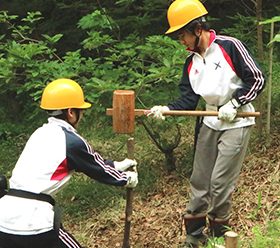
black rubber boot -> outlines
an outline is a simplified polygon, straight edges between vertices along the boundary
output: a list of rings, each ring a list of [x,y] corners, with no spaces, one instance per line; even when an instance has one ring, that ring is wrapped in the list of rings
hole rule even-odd
[[[201,246],[199,245],[203,245],[207,242],[207,238],[204,234],[203,231],[206,226],[206,215],[204,214],[198,214],[196,215],[188,214],[183,215],[186,232],[186,242],[184,247],[193,248],[197,248]]]
[[[229,231],[230,229],[229,220],[220,219],[214,218],[216,219],[209,218],[210,231],[210,235],[213,237],[220,237],[224,236],[225,232]]]

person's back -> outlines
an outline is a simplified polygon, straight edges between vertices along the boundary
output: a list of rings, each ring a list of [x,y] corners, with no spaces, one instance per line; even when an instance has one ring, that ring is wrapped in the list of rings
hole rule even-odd
[[[22,190],[35,193],[43,193],[52,195],[64,184],[70,179],[71,172],[69,171],[65,162],[66,154],[66,148],[65,135],[62,127],[73,129],[70,125],[65,122],[54,118],[50,118],[50,122],[37,129],[31,136],[26,145],[13,171],[12,176],[9,181],[10,188]],[[17,234],[35,234],[51,230],[53,227],[53,212],[52,207],[48,202],[33,200],[22,198],[16,199],[11,196],[7,195],[0,199],[0,211],[6,215],[0,215],[0,231]]]

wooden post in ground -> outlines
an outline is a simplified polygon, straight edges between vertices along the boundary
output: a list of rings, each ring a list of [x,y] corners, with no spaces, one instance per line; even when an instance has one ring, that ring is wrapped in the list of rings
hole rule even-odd
[[[115,133],[122,134],[128,134],[132,135],[134,132],[135,107],[135,100],[134,91],[130,90],[115,90],[113,97],[113,129]],[[124,235],[122,248],[130,248],[130,235],[131,223],[133,208],[132,210],[133,196],[133,189],[127,188],[126,198],[125,219]],[[130,159],[134,159],[134,138],[130,137],[127,141],[127,157]]]
[[[133,208],[133,198],[134,194],[133,193],[133,189],[129,188],[127,189],[126,198],[125,218],[124,236],[122,248],[130,248],[130,235],[131,223]],[[134,159],[134,138],[132,137],[127,140],[127,157],[130,159]]]
[[[238,248],[238,234],[232,231],[229,231],[225,233],[225,247],[228,248]]]
[[[221,245],[214,244],[214,247],[217,248],[238,248],[238,234],[232,231],[229,231],[225,233],[225,246]]]

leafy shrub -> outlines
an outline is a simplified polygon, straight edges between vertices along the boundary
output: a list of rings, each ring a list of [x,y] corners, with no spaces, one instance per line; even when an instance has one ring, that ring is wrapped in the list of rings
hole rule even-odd
[[[81,43],[81,49],[67,52],[63,57],[59,57],[56,52],[56,45],[62,37],[62,33],[51,36],[47,34],[37,35],[36,30],[36,22],[43,20],[40,12],[28,13],[26,18],[19,19],[19,17],[3,11],[0,14],[0,20],[6,27],[6,34],[1,37],[0,52],[0,95],[8,104],[2,110],[8,119],[18,121],[24,117],[31,122],[43,116],[38,107],[39,100],[43,89],[47,83],[56,78],[67,77],[78,81],[85,90],[86,98],[94,104],[94,112],[104,115],[104,108],[111,106],[112,91],[116,89],[133,89],[137,91],[137,96],[141,104],[154,104],[156,99],[163,101],[166,92],[161,92],[167,88],[174,92],[173,84],[178,82],[178,71],[184,61],[187,52],[176,42],[167,37],[155,36],[148,37],[144,42],[138,37],[134,35],[127,36],[123,41],[119,41],[111,31],[118,26],[100,12],[96,11],[82,18],[78,23],[78,27],[86,31],[87,36]]]

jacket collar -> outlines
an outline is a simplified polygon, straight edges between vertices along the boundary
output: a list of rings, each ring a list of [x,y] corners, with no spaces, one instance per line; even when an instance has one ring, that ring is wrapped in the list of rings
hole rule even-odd
[[[75,132],[77,132],[75,128],[73,127],[67,122],[63,120],[53,117],[49,117],[48,119],[48,123],[50,124],[54,124],[65,128],[68,130]]]
[[[210,32],[210,36],[209,40],[208,47],[209,48],[216,38],[216,34],[215,30],[211,29],[208,31]],[[196,50],[192,50],[188,48],[186,48],[187,51],[196,53],[197,51]]]

